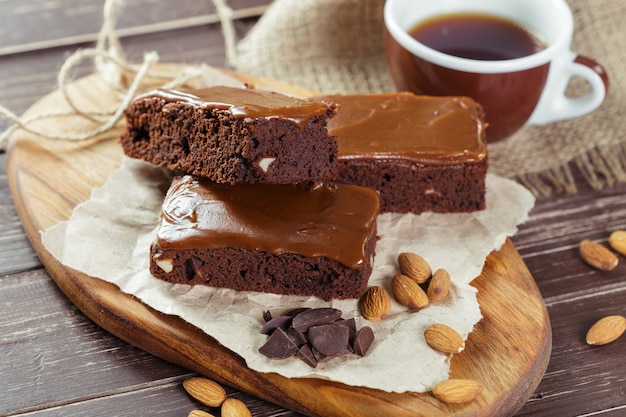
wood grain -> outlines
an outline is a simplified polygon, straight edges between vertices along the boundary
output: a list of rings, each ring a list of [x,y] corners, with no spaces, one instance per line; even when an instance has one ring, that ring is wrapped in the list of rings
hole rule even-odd
[[[521,407],[537,385],[546,367],[550,353],[551,333],[547,312],[532,277],[509,240],[502,249],[489,257],[482,275],[475,281],[484,317],[470,337],[466,350],[453,358],[451,372],[454,377],[476,378],[485,384],[485,391],[476,402],[460,406],[443,405],[429,394],[393,394],[314,379],[291,380],[274,374],[262,374],[249,370],[241,359],[212,339],[178,318],[163,315],[145,306],[131,296],[123,294],[113,285],[66,268],[47,253],[39,240],[38,232],[68,218],[74,206],[87,199],[92,188],[101,185],[121,161],[121,151],[116,142],[120,129],[116,129],[89,142],[72,143],[47,140],[19,131],[14,135],[8,158],[9,184],[26,232],[51,275],[64,293],[80,310],[103,328],[142,349],[179,365],[293,410],[315,416],[363,416],[387,413],[397,416],[421,415],[438,416],[502,416],[511,414]],[[84,109],[94,109],[115,101],[96,75],[75,82],[72,93]],[[90,128],[90,122],[73,118],[69,120],[46,120],[43,126],[48,129]],[[53,93],[37,103],[29,112],[64,106],[58,95]],[[261,87],[265,80],[255,80]],[[270,83],[275,89],[282,84]]]
[[[0,56],[71,45],[95,42],[103,22],[103,2],[86,2],[82,0],[22,0],[18,2],[6,1],[0,2],[0,16],[12,17],[10,24],[1,28]],[[212,1],[177,0],[176,7],[167,7],[168,0],[128,0],[123,2],[116,24],[119,39],[145,34],[214,24],[220,21]],[[237,20],[260,16],[267,7],[268,0],[232,0],[228,3],[233,12],[233,19]],[[21,28],[31,28],[48,35],[34,40],[30,31]]]

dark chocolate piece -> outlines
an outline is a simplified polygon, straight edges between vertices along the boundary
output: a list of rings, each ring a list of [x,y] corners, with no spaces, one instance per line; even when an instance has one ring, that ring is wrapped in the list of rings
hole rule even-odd
[[[289,337],[293,340],[296,345],[300,347],[303,345],[308,343],[308,339],[304,333],[298,331],[291,326],[286,330],[286,331]]]
[[[365,356],[372,344],[374,339],[374,334],[372,329],[368,326],[364,326],[357,332],[353,344],[354,353],[361,356]]]
[[[298,314],[304,311],[309,310],[312,308],[303,307],[301,308],[297,308],[289,311],[284,314],[289,316],[294,317]]]
[[[336,322],[339,324],[346,326],[352,330],[356,332],[356,321],[354,317],[352,317],[348,319],[342,319]]]
[[[296,345],[281,328],[277,328],[268,338],[265,344],[259,348],[259,352],[265,356],[272,359],[285,359],[294,356],[299,349]]]
[[[295,356],[302,360],[312,367],[316,367],[319,362],[325,362],[340,356],[356,353],[361,356],[365,355],[372,343],[374,336],[372,328],[366,327],[357,333],[356,328],[356,323],[354,318],[345,319],[341,318],[342,311],[334,308],[299,308],[284,313],[265,324],[262,334],[266,331],[270,333],[270,338],[276,338],[270,343],[269,339],[259,351],[270,358],[279,359],[293,356],[292,352],[296,349]],[[268,318],[273,315],[267,311],[262,314]],[[285,331],[284,324],[291,323]],[[294,326],[295,322],[299,326],[299,331]],[[285,338],[290,339],[290,344]]]
[[[297,331],[304,332],[308,330],[312,326],[327,324],[335,321],[340,318],[342,313],[341,310],[333,308],[317,308],[301,312],[294,317],[292,325]]]
[[[293,319],[291,316],[280,316],[273,318],[265,324],[261,330],[261,334],[271,334],[276,328],[280,328],[286,331],[290,326]]]
[[[296,354],[296,356],[303,361],[308,365],[314,368],[317,367],[318,361],[313,352],[309,344],[303,344],[300,348]]]
[[[308,335],[312,348],[325,355],[326,356],[334,356],[348,353],[347,347],[349,340],[349,328],[336,323],[334,324],[328,324],[310,327],[308,331]]]
[[[265,322],[269,322],[272,318],[272,315],[270,311],[268,310],[263,313],[263,318]]]

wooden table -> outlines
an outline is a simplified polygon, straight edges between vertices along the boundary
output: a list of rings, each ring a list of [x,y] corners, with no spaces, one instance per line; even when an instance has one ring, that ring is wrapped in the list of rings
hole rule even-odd
[[[26,237],[13,207],[7,183],[4,153],[0,153],[0,303],[2,310],[0,321],[0,415],[74,416],[149,415],[183,416],[200,406],[182,390],[182,381],[193,374],[131,346],[101,329],[72,305],[43,268]],[[588,347],[584,341],[585,332],[596,319],[609,314],[626,314],[626,259],[612,272],[599,272],[585,265],[578,256],[578,244],[583,238],[605,243],[611,231],[626,228],[626,183],[599,191],[590,188],[578,177],[579,193],[539,198],[528,222],[523,225],[513,241],[539,286],[550,314],[553,336],[552,356],[546,373],[535,393],[517,416],[626,416],[626,337],[604,347]],[[0,104],[20,113],[54,88],[57,72],[65,57],[78,48],[92,46],[102,22],[102,2],[81,0],[19,0],[0,3]],[[118,25],[124,47],[130,59],[139,60],[145,50],[156,48],[163,61],[201,63],[224,66],[224,48],[219,26],[211,3],[194,0],[129,0]],[[268,0],[240,0],[229,2],[237,12],[237,30],[241,36],[252,26]],[[299,415],[228,387],[228,395],[244,400],[255,416],[294,416]],[[1,120],[0,129],[8,128],[8,122]]]

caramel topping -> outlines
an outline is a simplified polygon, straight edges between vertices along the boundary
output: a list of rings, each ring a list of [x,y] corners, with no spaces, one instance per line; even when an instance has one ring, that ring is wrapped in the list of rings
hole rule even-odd
[[[350,185],[318,183],[311,186],[288,184],[283,185],[253,184],[223,185],[186,175],[175,179],[164,201],[161,226],[157,236],[157,243],[163,249],[225,248],[230,247],[269,252],[273,254],[294,253],[309,257],[327,257],[354,269],[359,268],[366,260],[366,245],[375,227],[379,208],[378,195],[373,189]]]
[[[234,118],[282,118],[296,125],[301,129],[314,117],[320,116],[329,111],[329,107],[323,103],[303,100],[287,96],[279,93],[250,89],[217,86],[208,88],[194,90],[188,93],[175,90],[157,89],[143,95],[138,98],[159,98],[169,102],[185,103],[204,109],[213,109],[228,110]]]
[[[485,125],[482,120],[482,114],[474,101],[465,97],[444,97],[418,96],[411,93],[390,93],[367,95],[333,95],[317,97],[312,100],[338,104],[339,108],[335,117],[328,122],[329,133],[337,138],[339,149],[339,160],[368,159],[406,159],[426,165],[442,165],[481,161],[486,157],[487,149],[484,134]]]

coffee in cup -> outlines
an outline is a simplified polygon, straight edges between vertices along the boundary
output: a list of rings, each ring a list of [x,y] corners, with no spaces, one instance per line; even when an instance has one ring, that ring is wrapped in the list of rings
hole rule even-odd
[[[565,0],[439,0],[435,2],[420,0],[387,0],[384,8],[386,56],[391,75],[398,90],[412,91],[418,94],[470,96],[483,106],[489,126],[487,133],[488,141],[493,142],[508,137],[527,124],[541,124],[581,116],[594,110],[602,103],[608,88],[608,78],[603,68],[595,60],[572,53],[570,47],[573,31],[573,18]],[[569,81],[574,75],[585,79],[591,87],[591,92],[581,97],[567,97],[566,92]]]

